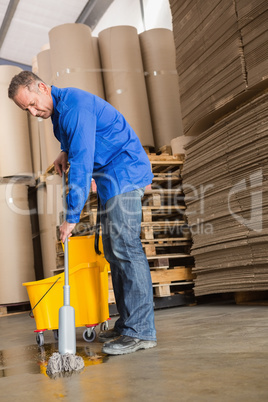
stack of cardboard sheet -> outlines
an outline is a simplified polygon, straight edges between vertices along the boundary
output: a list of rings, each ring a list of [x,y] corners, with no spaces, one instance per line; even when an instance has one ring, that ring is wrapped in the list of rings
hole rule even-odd
[[[245,90],[246,86],[245,78],[242,72],[244,68],[241,43],[234,4],[233,0],[216,0],[212,2],[207,0],[187,1],[171,1],[171,7],[173,15],[174,35],[177,52],[177,69],[179,76],[181,103],[184,129],[186,133],[193,123],[200,120],[204,115],[208,114],[238,94]]]
[[[258,83],[268,77],[268,40],[267,36],[268,28],[268,5],[267,0],[255,0],[251,1],[245,0],[236,0],[236,4],[238,20],[238,24],[241,34],[243,45],[243,49],[247,74],[247,80],[249,87]]]
[[[250,90],[254,90],[253,86],[267,79],[267,66],[268,60],[267,43],[267,18],[268,2],[263,0],[254,0],[250,1],[244,0],[170,0],[170,4],[173,18],[173,27],[176,50],[176,60],[179,79],[182,115],[184,132],[190,134],[195,134],[208,127],[223,114],[233,109],[245,97],[250,96]]]
[[[192,141],[186,147],[186,159],[183,171],[183,185],[186,199],[188,223],[192,228],[193,245],[192,254],[195,259],[195,266],[194,271],[197,275],[194,294],[198,295],[246,290],[262,290],[268,288],[268,154],[268,93],[256,98],[236,111],[230,114]]]

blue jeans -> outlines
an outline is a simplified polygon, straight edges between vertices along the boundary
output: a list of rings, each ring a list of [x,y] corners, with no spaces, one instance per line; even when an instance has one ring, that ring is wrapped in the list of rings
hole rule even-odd
[[[118,195],[108,200],[105,207],[101,207],[102,238],[105,257],[110,264],[114,292],[118,312],[120,316],[115,324],[115,329],[121,334],[145,340],[156,340],[156,334],[154,320],[153,291],[149,265],[146,257],[144,253],[140,239],[142,210],[141,207],[141,199],[144,193],[144,188],[140,188],[129,192]]]

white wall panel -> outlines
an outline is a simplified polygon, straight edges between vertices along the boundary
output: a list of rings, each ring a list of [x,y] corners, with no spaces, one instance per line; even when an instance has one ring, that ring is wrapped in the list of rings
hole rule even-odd
[[[114,1],[101,19],[92,33],[96,36],[101,31],[107,28],[119,25],[130,25],[136,27],[139,33],[145,31],[143,23],[140,4],[140,0],[114,0]],[[163,28],[172,29],[172,21],[171,12],[168,0],[144,0],[144,18],[146,30],[154,28]]]
[[[54,27],[63,23],[75,22],[77,18],[88,1],[86,0],[20,0],[5,39],[0,51],[0,57],[17,62],[23,63],[27,65],[31,65],[33,56],[39,52],[42,45],[48,42],[48,31]],[[0,12],[1,14],[2,5],[0,6]]]

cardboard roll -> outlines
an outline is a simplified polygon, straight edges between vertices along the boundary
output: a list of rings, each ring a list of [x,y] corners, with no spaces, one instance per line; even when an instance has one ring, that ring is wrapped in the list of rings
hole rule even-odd
[[[105,91],[107,101],[113,105],[117,110],[123,114],[126,119],[138,136],[143,146],[154,146],[154,142],[147,94],[142,61],[138,34],[136,28],[129,26],[117,26],[103,30],[99,34],[99,42],[101,61],[103,72]]]
[[[176,69],[176,61],[175,46],[172,31],[160,28],[146,31],[139,35],[144,69],[151,116],[153,129],[154,138],[156,149],[158,149],[165,145],[170,145],[171,140],[176,137],[183,135],[183,131],[179,93],[178,77]]]
[[[97,39],[92,37],[90,28],[84,24],[68,23],[56,27],[50,30],[49,34],[52,77],[52,82],[55,86],[62,87],[74,87],[85,90],[103,98],[104,94],[101,69],[99,59]]]
[[[0,104],[1,114],[0,137],[0,177],[19,176],[32,176],[32,162],[31,157],[29,133],[27,113],[19,108],[7,95],[9,85],[12,78],[23,70],[14,66],[2,65],[0,67]]]
[[[28,186],[11,182],[8,184],[0,184],[0,219],[1,223],[0,232],[0,240],[1,244],[0,251],[0,304],[4,304],[19,303],[28,301],[28,296],[26,290],[22,287],[22,282],[35,280],[34,261],[32,239],[32,234],[30,218],[30,213],[28,205]]]

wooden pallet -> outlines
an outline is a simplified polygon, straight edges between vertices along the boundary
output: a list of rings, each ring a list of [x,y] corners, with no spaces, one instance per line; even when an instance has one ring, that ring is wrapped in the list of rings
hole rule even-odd
[[[154,294],[157,297],[163,297],[170,296],[175,293],[175,289],[179,287],[179,288],[187,286],[188,287],[194,287],[194,282],[195,276],[192,272],[192,267],[175,267],[171,269],[160,269],[150,270],[151,274],[153,286]]]
[[[168,205],[169,206],[142,206],[142,222],[162,221],[164,220],[169,221],[173,221],[184,215],[186,207],[181,205],[176,206],[172,206]]]
[[[108,304],[114,304],[116,303],[115,298],[114,292],[113,289],[109,289],[108,292]]]
[[[268,304],[268,290],[264,291],[247,291],[235,292],[234,297],[235,295],[235,300],[236,304],[243,305],[258,305],[267,306]]]
[[[35,181],[34,177],[26,176],[11,176],[9,177],[0,177],[0,184],[22,184],[31,187],[35,187]]]
[[[178,160],[184,161],[185,159],[185,153],[175,154],[172,153],[172,149],[170,145],[164,145],[157,150],[156,154],[159,155],[171,155],[175,156],[180,159]]]
[[[180,178],[180,175],[183,164],[181,161],[151,161],[152,170],[152,174],[153,172],[155,178],[159,177],[160,178],[171,178],[169,179],[176,178]]]
[[[1,317],[13,314],[20,314],[25,313],[25,312],[30,310],[30,303],[28,302],[22,302],[20,303],[12,303],[8,304],[0,305],[0,317]]]
[[[191,267],[187,267],[181,266],[183,267],[175,267],[171,269],[151,269],[150,271],[152,279],[152,283],[155,284],[167,283],[184,281],[189,281],[193,280],[196,276],[196,275],[192,273],[192,269]]]
[[[55,170],[55,168],[54,163],[49,166],[48,167],[45,172],[44,174],[45,176],[53,174],[57,174]]]
[[[192,268],[188,267],[176,267],[172,269],[159,269],[150,271],[154,290],[155,295],[158,297],[171,296],[171,288],[174,288],[174,286],[178,286],[193,285],[193,280],[195,276],[192,272]],[[114,301],[113,287],[112,283],[111,274],[110,272],[108,275],[109,300],[109,303]]]
[[[175,286],[176,288],[179,284],[180,287],[185,286],[193,286],[193,282],[192,281],[190,282],[177,282],[162,284],[153,284],[154,296],[157,297],[165,297],[175,295],[173,294],[176,294]]]
[[[176,220],[172,221],[163,221],[141,222],[141,239],[152,240],[157,239],[161,241],[161,238],[165,238],[167,237],[171,238],[176,237],[186,237],[187,239],[191,239],[190,229],[184,220]]]
[[[151,188],[153,189],[157,189],[161,188],[169,190],[177,188],[180,189],[181,187],[181,182],[182,184],[181,178],[179,174],[167,174],[163,175],[161,172],[161,174],[155,173],[153,178],[152,181]]]
[[[174,254],[168,253],[170,254],[150,255],[146,256],[148,261],[151,268],[159,268],[157,269],[163,268],[161,269],[171,268],[176,266],[177,261],[188,259],[190,257],[188,253],[172,253]]]
[[[181,188],[169,189],[165,188],[161,188],[155,189],[150,186],[151,187],[148,186],[145,191],[144,195],[142,199],[142,204],[144,207],[149,206],[161,207],[168,206],[185,206],[184,196]]]
[[[184,245],[190,245],[191,243],[191,241],[186,237],[177,237],[172,238],[168,237],[166,238],[152,239],[141,239],[142,244],[146,247],[148,245],[154,245],[157,247],[168,247]]]
[[[165,255],[172,256],[175,251],[177,256],[179,254],[184,256],[180,258],[190,257],[189,251],[190,245],[189,241],[180,241],[172,242],[168,241],[168,242],[161,244],[163,243],[156,242],[152,244],[147,244],[141,243],[143,244],[143,248],[147,258],[148,259],[149,257],[156,256],[157,256],[160,260],[162,255]],[[174,258],[178,258],[180,257],[176,257]]]

